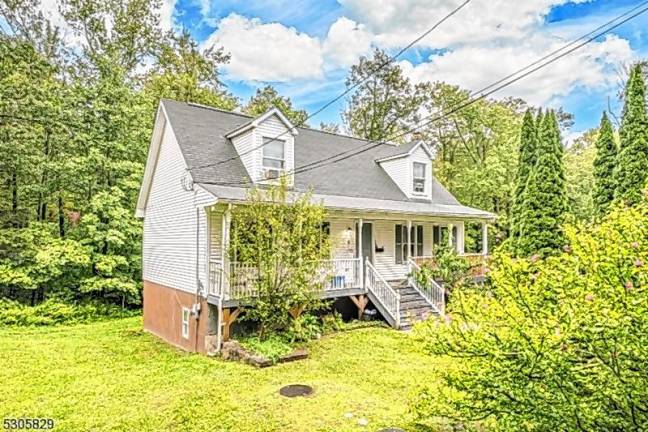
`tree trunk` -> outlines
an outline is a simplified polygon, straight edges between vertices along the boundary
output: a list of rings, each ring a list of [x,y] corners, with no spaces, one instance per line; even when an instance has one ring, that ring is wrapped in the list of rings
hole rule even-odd
[[[17,173],[14,167],[11,178],[12,202],[12,209],[13,219],[12,224],[14,228],[19,228],[20,224],[18,212],[18,206],[19,202],[18,199],[18,188]]]
[[[64,209],[64,205],[62,195],[62,193],[59,189],[58,200],[58,214],[59,234],[61,238],[65,238],[65,226]]]

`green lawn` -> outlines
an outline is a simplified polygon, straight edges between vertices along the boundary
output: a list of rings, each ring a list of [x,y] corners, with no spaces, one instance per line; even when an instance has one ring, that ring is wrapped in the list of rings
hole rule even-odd
[[[2,417],[48,417],[56,419],[55,431],[112,431],[208,431],[221,430],[244,431],[338,431],[377,430],[395,425],[410,431],[414,428],[407,404],[420,386],[432,380],[444,361],[421,354],[409,335],[384,328],[369,328],[339,333],[310,344],[310,359],[262,369],[183,352],[167,345],[141,330],[141,318],[130,318],[86,325],[29,329],[0,329],[0,413]],[[276,393],[281,386],[290,383],[304,383],[314,386],[315,394],[309,398],[286,399]],[[365,428],[358,425],[358,418],[365,418],[370,422]],[[353,419],[346,418],[345,413],[353,413]]]

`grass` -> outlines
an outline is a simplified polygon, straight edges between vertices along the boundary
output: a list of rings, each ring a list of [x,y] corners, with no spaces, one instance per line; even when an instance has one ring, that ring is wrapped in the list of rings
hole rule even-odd
[[[180,351],[142,331],[141,318],[126,318],[107,322],[43,328],[0,328],[0,382],[4,383],[0,396],[0,417],[47,417],[55,419],[55,430],[68,431],[276,431],[340,431],[377,430],[395,425],[410,431],[414,428],[412,415],[407,411],[410,399],[422,385],[436,379],[436,373],[445,361],[422,354],[407,334],[377,327],[338,333],[310,343],[310,359],[263,369]],[[278,395],[278,388],[289,383],[302,383],[315,387],[315,395],[306,398],[288,399]],[[358,425],[359,417],[370,421],[365,428]],[[354,418],[346,418],[345,413],[352,413]]]

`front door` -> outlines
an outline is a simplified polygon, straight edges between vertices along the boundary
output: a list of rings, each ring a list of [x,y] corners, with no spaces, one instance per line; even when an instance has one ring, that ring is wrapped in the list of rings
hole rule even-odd
[[[370,262],[373,263],[373,234],[372,223],[364,222],[362,226],[362,253],[363,259],[369,259]]]

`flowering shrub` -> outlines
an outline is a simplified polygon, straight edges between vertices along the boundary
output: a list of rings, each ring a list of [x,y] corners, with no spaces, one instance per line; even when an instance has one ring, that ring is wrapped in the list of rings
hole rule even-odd
[[[494,430],[641,431],[648,425],[648,293],[648,206],[646,202],[634,208],[618,208],[598,225],[567,227],[565,233],[568,243],[560,255],[543,259],[538,257],[516,260],[504,255],[498,257],[491,275],[493,284],[489,291],[460,290],[455,293],[445,320],[425,323],[419,330],[429,352],[457,357],[456,367],[444,371],[442,383],[423,392],[413,408],[421,419],[428,421],[441,417],[461,422],[468,428],[490,428]]]

